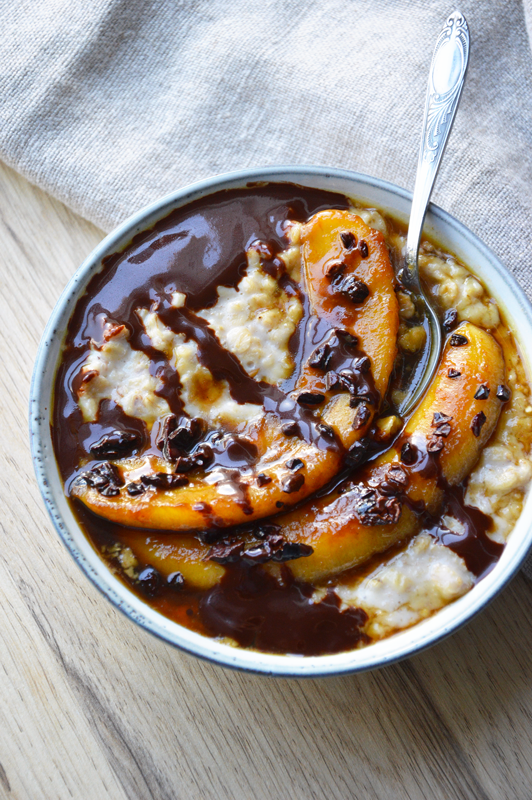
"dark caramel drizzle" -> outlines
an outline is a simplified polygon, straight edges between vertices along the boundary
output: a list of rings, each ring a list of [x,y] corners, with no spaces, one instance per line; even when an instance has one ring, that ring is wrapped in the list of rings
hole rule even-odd
[[[440,451],[430,452],[418,444],[411,449],[408,459],[414,463],[401,463],[406,472],[418,472],[427,479],[436,479],[437,485],[444,493],[444,505],[437,519],[432,518],[422,505],[409,503],[410,508],[420,516],[422,526],[435,540],[451,549],[463,558],[469,571],[479,580],[491,571],[502,553],[503,546],[491,540],[486,534],[494,527],[491,518],[478,509],[467,505],[465,499],[467,480],[460,486],[450,486],[442,474],[439,458]],[[446,515],[455,518],[465,529],[461,535],[452,531],[441,523],[441,518]],[[404,442],[400,439],[397,446],[399,451],[403,452]],[[446,425],[445,421],[438,426]]]
[[[185,308],[174,309],[168,301],[162,301],[157,309],[157,313],[163,323],[175,333],[184,334],[187,340],[193,339],[198,344],[198,355],[200,363],[208,369],[217,381],[227,380],[232,398],[238,403],[249,403],[262,405],[265,396],[273,387],[264,382],[258,382],[251,378],[242,367],[237,357],[223,347],[215,334],[205,320]]]
[[[491,571],[500,557],[504,548],[502,544],[496,543],[487,536],[492,527],[492,520],[480,510],[465,504],[464,495],[464,487],[460,486],[446,489],[446,513],[454,518],[464,526],[464,534],[457,534],[436,520],[427,530],[436,541],[452,550],[464,560],[469,571],[479,580]]]
[[[149,564],[138,564],[139,579],[133,581],[121,571],[119,576],[137,594],[163,613],[201,633],[212,636],[230,636],[242,646],[253,646],[263,651],[304,655],[316,655],[341,652],[370,642],[363,629],[367,616],[363,610],[354,608],[340,611],[340,599],[330,590],[320,604],[311,603],[313,588],[309,585],[295,582],[286,564],[281,562],[282,584],[265,570],[257,558],[258,566],[243,562],[226,564],[226,572],[220,583],[207,591],[191,590],[177,573],[166,579]],[[121,526],[96,516],[75,500],[76,515],[100,552],[121,540]],[[271,524],[255,523],[258,545],[270,535]],[[201,533],[201,541],[220,543],[220,531],[215,529]],[[118,562],[111,560],[113,567],[119,567]],[[245,532],[249,534],[254,529],[246,527]],[[239,538],[236,529],[234,538]],[[227,537],[227,529],[222,534]]]
[[[199,605],[199,614],[206,631],[213,636],[227,636],[237,641],[240,646],[251,647],[270,652],[299,654],[307,656],[336,653],[369,642],[369,638],[361,630],[367,620],[367,614],[361,609],[350,609],[340,612],[340,600],[331,590],[320,603],[311,603],[312,586],[294,582],[288,569],[282,569],[285,584],[281,586],[277,580],[260,567],[235,566],[228,569],[221,582],[203,595]]]
[[[150,230],[138,234],[124,251],[103,259],[104,269],[93,277],[69,321],[62,362],[56,378],[52,432],[57,460],[66,483],[82,459],[88,457],[92,443],[114,430],[139,432],[139,422],[128,417],[115,406],[102,403],[97,423],[84,423],[77,404],[73,377],[78,373],[92,339],[102,345],[106,321],[127,325],[132,347],[146,353],[151,362],[150,371],[159,381],[158,394],[166,399],[172,412],[178,416],[183,413],[178,376],[162,353],[153,348],[135,308],[149,308],[178,290],[187,296],[186,309],[158,308],[175,329],[199,341],[201,360],[217,377],[221,375],[228,381],[232,395],[239,402],[261,403],[268,396],[270,410],[288,420],[285,410],[279,409],[286,397],[280,390],[251,380],[233,356],[224,350],[205,322],[192,312],[216,303],[218,286],[236,286],[247,269],[246,250],[256,240],[267,243],[266,261],[276,270],[275,255],[286,246],[285,225],[287,219],[302,221],[324,208],[347,208],[347,198],[337,194],[306,189],[289,184],[274,184],[215,193],[169,215]],[[299,424],[303,435],[320,447],[337,447],[337,443],[319,433],[310,412],[295,406],[291,420]],[[287,275],[282,275],[283,287],[295,293],[299,291]],[[145,427],[141,422],[143,447],[150,446]]]
[[[294,434],[321,449],[339,449],[339,444],[334,436],[324,436],[320,429],[320,423],[309,410],[299,404],[276,386],[263,381],[256,381],[247,374],[236,357],[223,347],[214,333],[205,321],[185,308],[177,309],[173,308],[168,301],[163,301],[157,311],[162,321],[176,333],[182,333],[189,339],[194,339],[198,345],[199,360],[213,375],[216,380],[224,380],[228,383],[231,395],[236,402],[257,404],[264,407],[265,411],[273,413],[280,419],[294,425]]]

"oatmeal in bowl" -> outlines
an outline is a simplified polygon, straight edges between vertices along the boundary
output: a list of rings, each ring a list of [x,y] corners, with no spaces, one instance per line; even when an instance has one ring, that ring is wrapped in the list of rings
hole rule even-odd
[[[138,622],[172,643],[223,664],[279,674],[312,675],[365,669],[403,657],[437,640],[467,620],[502,587],[526,552],[531,537],[523,512],[532,473],[532,408],[528,381],[525,327],[531,325],[528,304],[518,289],[512,309],[500,303],[505,271],[481,243],[445,213],[432,209],[420,255],[421,276],[440,313],[445,342],[437,373],[424,398],[409,416],[401,413],[409,381],[426,363],[429,341],[417,299],[400,282],[409,202],[406,193],[381,182],[348,173],[300,168],[218,178],[161,202],[108,237],[68,287],[45,336],[34,379],[34,452],[42,489],[53,518],[74,555],[103,591]]]

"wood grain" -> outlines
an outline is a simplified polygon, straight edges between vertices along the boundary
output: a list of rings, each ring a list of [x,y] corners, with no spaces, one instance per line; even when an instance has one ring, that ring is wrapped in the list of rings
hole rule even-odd
[[[27,436],[27,401],[33,361],[46,318],[70,275],[103,234],[7,168],[0,167],[0,253],[2,342],[0,379],[1,535],[0,560],[0,798],[25,800],[73,798],[163,800],[322,800],[370,799],[419,800],[530,800],[532,781],[531,713],[532,587],[520,574],[493,604],[468,627],[426,653],[382,671],[344,678],[306,681],[271,679],[232,672],[201,662],[170,648],[127,620],[105,600],[78,569],[48,521],[34,478]]]

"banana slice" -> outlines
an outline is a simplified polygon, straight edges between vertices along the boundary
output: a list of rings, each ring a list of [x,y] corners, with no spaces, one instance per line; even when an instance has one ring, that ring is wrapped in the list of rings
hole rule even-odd
[[[396,345],[399,322],[397,297],[393,289],[394,276],[383,235],[370,227],[358,216],[344,210],[328,210],[317,213],[301,228],[300,239],[309,302],[317,318],[339,329],[349,330],[358,340],[361,351],[369,358],[371,375],[376,389],[382,398],[386,392],[397,351]],[[328,411],[328,421],[347,448],[362,436],[360,430],[353,430],[353,414],[347,395],[336,395]],[[326,390],[327,384],[325,375],[312,367],[304,372],[298,386],[300,390],[322,392]],[[374,415],[375,406],[367,417],[366,431]]]
[[[206,560],[211,546],[201,543],[195,535],[181,532],[177,534],[167,534],[155,532],[148,537],[137,529],[123,529],[120,537],[123,545],[130,547],[138,561],[144,564],[148,564],[156,569],[165,579],[173,573],[179,572],[183,577],[187,587],[202,590],[210,588],[218,583],[225,573],[225,567],[211,560]]]
[[[358,338],[361,348],[371,361],[371,372],[376,386],[382,396],[386,390],[397,352],[396,341],[399,324],[397,297],[393,288],[394,277],[384,237],[380,232],[367,226],[360,217],[346,210],[326,210],[315,215],[301,228],[301,243],[309,300],[314,313],[319,319],[328,321],[332,326],[346,329]],[[359,306],[356,299],[366,297]]]
[[[431,514],[437,514],[445,491],[438,487],[438,472],[429,467],[408,469],[407,462],[431,451],[438,460],[442,476],[450,486],[457,485],[470,473],[496,426],[501,410],[501,403],[496,396],[497,386],[504,383],[505,367],[501,348],[489,333],[467,322],[448,338],[437,374],[425,397],[412,416],[395,446],[377,461],[367,473],[363,482],[367,487],[387,468],[400,465],[406,468],[409,482],[405,492],[411,503],[422,501]],[[291,562],[292,573],[299,580],[313,582],[362,563],[373,555],[414,534],[419,528],[418,516],[407,506],[403,504],[398,521],[387,524],[362,524],[359,511],[360,493],[356,491],[337,496],[327,497],[312,503],[305,509],[282,516],[276,520],[285,539],[313,546],[312,556]],[[393,520],[397,510],[391,502],[388,516]]]
[[[93,512],[121,525],[155,529],[180,530],[232,526],[278,513],[280,509],[294,505],[326,484],[340,470],[345,450],[365,434],[386,391],[396,353],[396,340],[399,321],[393,271],[383,236],[366,225],[358,216],[344,211],[329,211],[316,214],[301,230],[302,256],[311,309],[316,318],[329,330],[303,367],[294,392],[275,401],[265,399],[264,416],[241,427],[236,437],[227,436],[214,446],[215,458],[200,474],[195,469],[179,477],[173,474],[174,465],[154,455],[115,461],[107,467],[111,488],[102,493],[97,464],[94,479],[90,472],[72,485],[71,492]],[[241,463],[231,453],[244,447],[249,457]],[[139,489],[130,493],[132,484]]]

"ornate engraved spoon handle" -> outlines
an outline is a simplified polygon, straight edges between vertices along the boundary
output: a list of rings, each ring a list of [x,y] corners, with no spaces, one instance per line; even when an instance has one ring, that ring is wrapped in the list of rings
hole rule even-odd
[[[430,70],[420,150],[407,237],[405,262],[401,278],[422,304],[430,336],[429,346],[399,409],[403,416],[413,409],[424,394],[438,365],[442,343],[442,334],[438,316],[429,299],[424,293],[420,284],[418,264],[419,245],[426,211],[440,163],[454,119],[464,82],[469,58],[469,30],[465,19],[459,11],[454,11],[448,18],[436,44]]]
[[[441,160],[452,126],[464,83],[469,57],[470,43],[469,28],[463,15],[459,11],[455,11],[449,16],[437,41],[430,69],[420,150],[406,248],[406,278],[415,289],[419,287],[417,259],[424,218]]]

